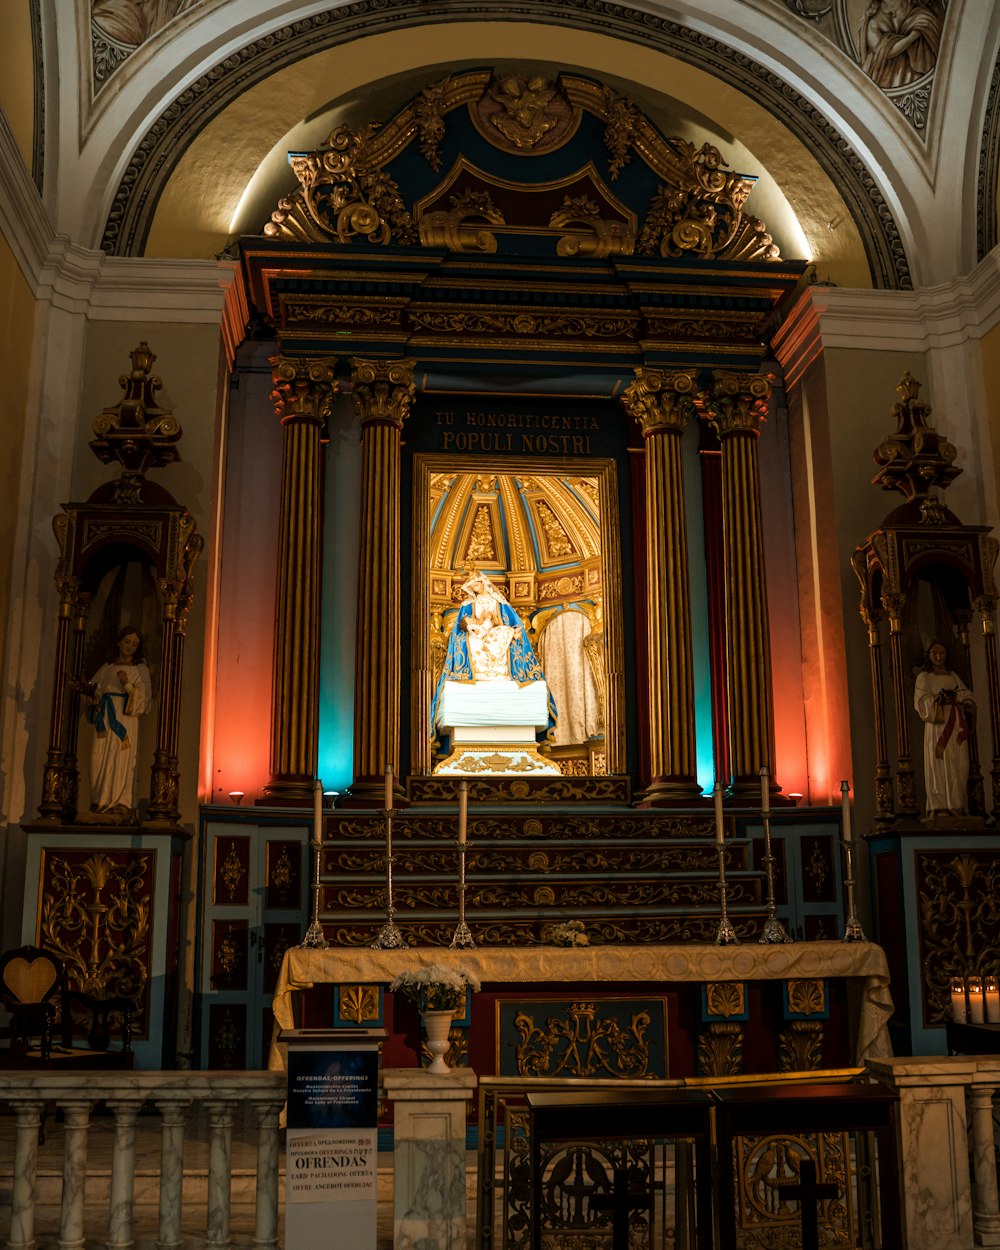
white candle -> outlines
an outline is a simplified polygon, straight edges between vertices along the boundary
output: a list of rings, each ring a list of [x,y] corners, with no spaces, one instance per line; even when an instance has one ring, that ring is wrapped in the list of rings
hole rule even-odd
[[[1000,988],[996,977],[987,977],[985,983],[985,1007],[986,1021],[990,1023],[1000,1023]]]
[[[965,1023],[967,1018],[967,1012],[964,979],[955,977],[951,979],[951,1013],[952,1021],[958,1023]]]
[[[468,782],[463,780],[459,785],[459,814],[458,837],[459,845],[465,846],[467,838],[468,787]]]
[[[313,806],[314,818],[314,840],[318,843],[322,843],[323,827],[323,814],[322,810],[323,800],[322,780],[316,779],[314,782],[314,802]]]
[[[969,1010],[969,1022],[974,1023],[984,1023],[984,1003],[983,986],[981,977],[969,977],[968,988]]]
[[[393,806],[393,771],[391,766],[387,766],[385,773],[385,803],[384,805],[386,810],[392,810]]]
[[[760,770],[761,796],[761,811],[763,816],[769,814],[769,801],[770,779],[768,770],[766,766],[762,766]]]
[[[848,780],[842,780],[841,784],[842,804],[842,839],[844,843],[850,843],[852,835],[851,830],[850,803],[850,788]]]
[[[717,781],[714,790],[715,820],[715,836],[717,845],[722,845],[724,841],[723,806],[723,791],[721,782]]]

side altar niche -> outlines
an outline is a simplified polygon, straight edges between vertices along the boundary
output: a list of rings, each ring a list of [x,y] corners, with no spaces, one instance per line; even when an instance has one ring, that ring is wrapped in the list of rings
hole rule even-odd
[[[102,463],[119,465],[120,475],[98,487],[86,501],[66,503],[52,524],[60,548],[56,579],[59,592],[48,747],[37,819],[23,826],[28,837],[22,940],[48,948],[65,961],[71,989],[134,999],[136,1063],[148,1067],[163,1067],[174,1059],[174,973],[183,842],[179,806],[179,740],[186,624],[194,590],[194,568],[204,544],[189,510],[146,474],[179,460],[180,423],[155,401],[162,381],[150,371],[156,358],[144,341],[131,354],[131,369],[119,379],[124,395],[94,418],[91,449]],[[140,781],[147,767],[148,789]]]
[[[437,774],[459,776],[490,772],[561,775],[559,767],[539,754],[535,734],[554,729],[557,710],[540,665],[520,617],[486,573],[477,571],[460,588],[465,597],[455,619],[432,709],[432,728],[450,739],[451,752],[434,767]]]

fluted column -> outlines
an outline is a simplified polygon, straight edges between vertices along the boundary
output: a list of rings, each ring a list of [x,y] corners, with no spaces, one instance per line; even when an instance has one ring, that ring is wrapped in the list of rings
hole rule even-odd
[[[719,374],[701,398],[704,411],[718,434],[721,452],[727,677],[727,710],[733,796],[759,800],[761,766],[774,776],[772,683],[757,443],[762,424],[766,418],[770,384],[762,375]]]
[[[270,801],[311,801],[318,741],[322,499],[321,445],[324,426],[336,388],[331,367],[325,361],[271,357],[274,388],[270,396],[284,428],[272,706],[271,778],[263,790]]]
[[[701,794],[696,778],[696,739],[688,557],[682,459],[682,434],[694,410],[695,380],[692,372],[667,372],[641,367],[620,400],[627,411],[639,422],[645,442],[648,703],[649,785],[641,799],[642,807],[689,801]]]
[[[372,361],[353,358],[352,364],[353,398],[362,424],[361,546],[359,568],[355,694],[354,780],[348,801],[383,805],[385,768],[399,775],[400,621],[400,459],[401,435],[415,392],[412,360]]]

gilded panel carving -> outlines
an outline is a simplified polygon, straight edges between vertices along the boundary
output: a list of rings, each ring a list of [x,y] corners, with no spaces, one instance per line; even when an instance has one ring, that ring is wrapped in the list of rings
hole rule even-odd
[[[714,1077],[741,1075],[743,1068],[742,1050],[743,1046],[743,1024],[732,1022],[712,1022],[699,1034],[697,1062],[699,1075]]]
[[[787,1004],[789,1013],[795,1015],[814,1015],[826,1013],[827,1007],[826,981],[817,979],[792,979],[786,982],[787,992]]]
[[[823,1024],[817,1021],[796,1021],[779,1034],[778,1067],[779,1071],[798,1071],[817,1070],[822,1067]]]
[[[497,1071],[503,1075],[640,1078],[666,1076],[666,1000],[597,998],[589,1001],[529,1000],[522,1002],[501,1001],[497,1005]]]
[[[226,836],[216,837],[214,846],[213,889],[213,903],[217,905],[244,906],[248,903],[250,840],[248,836]]]
[[[914,851],[914,864],[920,921],[919,926],[920,967],[924,1027],[942,1027],[950,1017],[950,978],[973,973],[984,975],[994,972],[996,952],[1000,947],[1000,855],[987,851],[968,851],[958,854],[947,851]]]
[[[359,1025],[365,1023],[378,1023],[381,1018],[380,988],[376,985],[357,984],[338,987],[338,1016],[340,1021]]]
[[[818,1200],[819,1246],[856,1245],[851,1210],[848,1138],[841,1134],[808,1135],[798,1136],[739,1137],[735,1140],[737,1183],[736,1204],[740,1244],[747,1250],[773,1250],[801,1245],[801,1205],[794,1199],[785,1197],[782,1190],[798,1184],[802,1159],[810,1158],[816,1163],[817,1179],[822,1183],[837,1183],[841,1197]]]
[[[746,1009],[746,986],[744,982],[711,982],[706,984],[706,1016],[726,1018],[745,1015]]]
[[[147,989],[152,963],[152,914],[156,851],[148,850],[97,851],[93,850],[42,850],[40,869],[39,943],[59,955],[65,962],[70,986],[98,996],[130,998],[135,1004],[133,1031],[136,1038],[149,1036]]]

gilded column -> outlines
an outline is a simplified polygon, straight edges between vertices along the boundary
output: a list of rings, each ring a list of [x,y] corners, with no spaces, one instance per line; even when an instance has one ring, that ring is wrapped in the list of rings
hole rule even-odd
[[[875,718],[874,727],[876,748],[875,793],[876,821],[883,826],[892,825],[894,818],[894,809],[891,768],[888,754],[880,629],[882,614],[862,604],[861,613],[868,635],[870,671]]]
[[[384,773],[388,766],[399,776],[400,632],[401,628],[400,571],[400,479],[401,435],[415,392],[412,360],[367,360],[352,358],[353,399],[362,424],[361,543],[359,571],[355,692],[354,780],[349,798],[382,807],[384,800]]]
[[[322,506],[321,444],[325,422],[336,390],[332,369],[326,361],[271,357],[274,388],[270,396],[284,428],[272,706],[271,777],[263,792],[272,800],[311,801],[317,756],[318,736]]]
[[[974,606],[980,614],[983,633],[987,675],[988,700],[990,713],[991,747],[992,752],[991,767],[991,807],[995,817],[1000,811],[1000,670],[998,664],[996,637],[996,595],[985,594],[977,599]]]
[[[682,434],[695,408],[696,383],[692,372],[667,372],[641,367],[620,400],[627,412],[639,422],[645,443],[647,642],[649,693],[649,720],[648,729],[650,784],[640,800],[642,807],[689,801],[702,795],[696,779],[696,739],[688,557],[682,459]]]
[[[721,453],[727,683],[727,712],[733,795],[760,802],[760,768],[766,765],[773,779],[773,720],[771,664],[761,512],[757,440],[767,413],[770,384],[763,375],[719,374],[701,398],[705,413],[718,434]]]
[[[920,815],[917,803],[909,730],[909,718],[912,694],[910,680],[905,670],[902,645],[903,613],[906,606],[906,595],[899,593],[886,593],[881,597],[889,625],[890,661],[893,688],[897,754],[896,791],[896,816],[906,818],[916,818]]]

